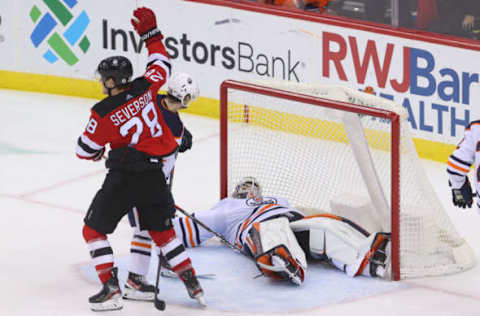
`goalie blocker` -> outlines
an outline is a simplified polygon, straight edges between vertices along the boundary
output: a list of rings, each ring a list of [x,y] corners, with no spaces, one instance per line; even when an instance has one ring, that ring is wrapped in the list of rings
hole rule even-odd
[[[320,214],[291,222],[285,217],[281,217],[254,224],[248,235],[246,244],[249,251],[256,261],[257,266],[263,274],[277,280],[288,280],[297,285],[304,283],[307,266],[307,258],[328,261],[351,277],[362,275],[373,277],[387,277],[390,263],[390,233],[371,234],[347,219],[330,214]]]

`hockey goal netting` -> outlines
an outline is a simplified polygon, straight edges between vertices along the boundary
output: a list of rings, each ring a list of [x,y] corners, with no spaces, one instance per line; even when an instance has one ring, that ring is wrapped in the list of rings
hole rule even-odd
[[[236,82],[228,80],[221,85],[221,198],[227,196],[239,180],[246,176],[255,176],[262,186],[264,195],[274,195],[286,197],[292,205],[308,213],[331,212],[351,219],[371,232],[379,231],[392,232],[392,279],[400,279],[448,274],[462,271],[475,265],[475,259],[472,249],[458,234],[427,178],[417,154],[410,133],[407,114],[403,107],[389,100],[341,86],[314,85],[279,81]]]

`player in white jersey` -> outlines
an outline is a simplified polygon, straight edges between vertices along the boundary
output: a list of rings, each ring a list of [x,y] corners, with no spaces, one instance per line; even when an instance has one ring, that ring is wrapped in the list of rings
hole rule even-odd
[[[329,261],[350,276],[364,275],[373,277],[384,276],[389,261],[390,235],[386,233],[370,234],[360,227],[347,219],[326,213],[305,217],[302,212],[290,206],[288,201],[281,197],[262,197],[260,186],[253,177],[246,177],[238,184],[231,196],[223,199],[210,209],[191,214],[197,219],[214,231],[224,236],[227,241],[239,247],[243,252],[255,258],[257,266],[264,275],[280,280],[289,280],[298,286],[304,282],[307,265],[307,258]],[[175,217],[174,226],[177,236],[186,247],[195,247],[214,236],[188,217]],[[129,270],[144,276],[149,268],[151,246],[148,240],[148,235],[137,230],[133,242]]]
[[[455,206],[462,208],[471,208],[473,201],[473,194],[468,175],[471,166],[474,164],[475,172],[476,195],[479,197],[480,183],[479,184],[480,178],[479,170],[480,162],[480,121],[474,121],[469,124],[465,131],[463,138],[449,158],[447,164],[447,169],[449,180],[449,184],[452,189],[452,201]],[[480,207],[479,199],[477,199],[477,207]]]

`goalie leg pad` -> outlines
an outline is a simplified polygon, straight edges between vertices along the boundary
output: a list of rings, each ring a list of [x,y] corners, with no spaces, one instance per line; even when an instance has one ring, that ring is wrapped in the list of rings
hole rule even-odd
[[[342,270],[352,277],[361,274],[369,276],[383,276],[388,267],[389,263],[390,253],[387,246],[390,240],[390,233],[382,233],[372,234],[368,237],[360,230],[340,218],[337,219],[333,216],[319,216],[318,217],[306,218],[289,224],[294,232],[305,231],[309,230],[309,243],[311,256],[315,258],[326,258],[338,268]]]
[[[361,275],[375,277],[382,277],[387,278],[387,275],[390,268],[390,233],[379,232],[368,237],[368,247],[364,248],[362,255],[354,263],[347,265],[346,271],[349,276],[356,276]]]
[[[324,258],[325,256],[329,259],[334,259],[345,264],[349,264],[355,262],[361,255],[363,258],[364,250],[370,249],[370,243],[364,233],[339,218],[327,216],[318,216],[320,217],[307,218],[290,223],[290,226],[294,232],[309,231],[309,241],[310,253],[313,258]]]
[[[262,273],[276,279],[291,279],[293,283],[300,284],[303,282],[307,265],[305,254],[296,239],[294,234],[290,228],[288,219],[284,217],[280,217],[268,221],[257,223],[252,226],[246,239],[246,245],[250,252],[257,260],[257,265]],[[285,273],[281,273],[278,269],[283,266]]]

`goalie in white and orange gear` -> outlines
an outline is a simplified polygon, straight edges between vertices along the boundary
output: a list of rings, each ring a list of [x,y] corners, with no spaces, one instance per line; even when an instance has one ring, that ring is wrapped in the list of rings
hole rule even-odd
[[[370,234],[350,220],[330,214],[321,214],[306,218],[302,212],[290,206],[287,200],[281,197],[262,196],[260,183],[254,177],[246,177],[237,184],[231,196],[223,199],[210,209],[191,214],[214,231],[222,235],[231,243],[236,245],[243,251],[254,258],[259,269],[264,275],[277,280],[288,280],[297,285],[302,284],[306,278],[307,266],[307,258],[319,260],[327,260],[350,276],[364,275],[369,276],[384,276],[389,263],[389,247],[390,235],[386,233]],[[174,224],[176,234],[186,247],[197,247],[214,235],[187,217],[175,217]],[[148,248],[138,252],[138,242],[132,244],[136,251],[132,251],[132,257],[136,256],[136,260],[131,260],[137,273],[147,273],[150,260]],[[147,245],[142,238],[142,244]]]

